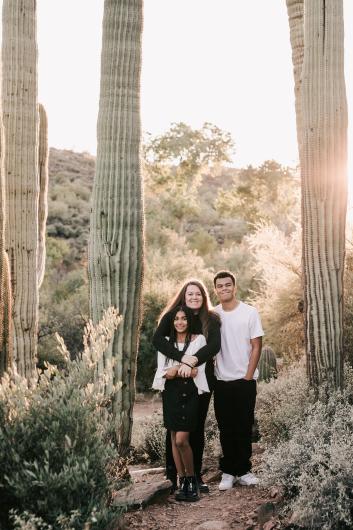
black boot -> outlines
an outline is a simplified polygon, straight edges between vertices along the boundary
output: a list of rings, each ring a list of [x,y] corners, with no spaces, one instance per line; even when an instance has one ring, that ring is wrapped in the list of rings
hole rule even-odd
[[[171,493],[174,493],[177,489],[177,475],[174,463],[173,461],[173,465],[169,464],[166,465],[166,478],[170,480],[172,482]]]
[[[175,495],[175,499],[179,501],[185,501],[186,499],[186,477],[180,477],[179,480],[179,488],[176,490]]]
[[[171,489],[170,490],[170,494],[173,494],[177,489],[177,478],[173,476],[174,477],[167,477],[169,476],[165,477],[170,480],[172,483]]]
[[[185,486],[184,488],[186,496],[185,500],[188,502],[194,502],[199,500],[200,498],[199,489],[197,480],[195,476],[185,477]]]
[[[209,489],[208,485],[204,482],[201,476],[200,475],[196,477],[197,479],[199,489],[200,493],[209,493]]]

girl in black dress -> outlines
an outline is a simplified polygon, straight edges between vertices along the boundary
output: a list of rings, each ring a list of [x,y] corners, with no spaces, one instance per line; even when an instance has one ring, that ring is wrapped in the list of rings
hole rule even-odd
[[[173,457],[179,478],[179,489],[175,496],[177,500],[192,501],[199,501],[199,490],[194,471],[194,464],[193,453],[189,443],[189,433],[194,431],[197,424],[197,420],[199,400],[199,395],[209,391],[205,371],[204,363],[198,368],[192,368],[190,377],[180,377],[179,373],[182,363],[169,359],[158,351],[158,366],[152,387],[162,391],[164,426],[170,431]],[[169,335],[169,340],[185,356],[193,357],[206,343],[204,336],[190,333],[194,313],[186,306],[180,306],[171,312],[172,325]]]
[[[181,362],[185,362],[191,366],[198,366],[206,361],[206,374],[210,392],[199,395],[199,402],[196,427],[190,436],[190,444],[193,452],[195,471],[200,491],[205,492],[209,491],[207,485],[203,483],[201,474],[204,445],[204,427],[211,395],[214,385],[214,372],[213,357],[220,351],[221,341],[219,316],[212,311],[208,293],[202,281],[192,279],[185,282],[176,295],[164,310],[153,338],[153,344],[157,350],[169,358]],[[172,310],[181,305],[185,305],[191,309],[193,313],[191,328],[191,333],[204,335],[206,343],[194,356],[185,355],[174,346],[173,342],[167,339],[170,334],[172,319]],[[166,435],[166,475],[176,488],[176,470],[173,458],[169,431]],[[191,370],[188,365],[182,365],[183,376],[190,376]]]

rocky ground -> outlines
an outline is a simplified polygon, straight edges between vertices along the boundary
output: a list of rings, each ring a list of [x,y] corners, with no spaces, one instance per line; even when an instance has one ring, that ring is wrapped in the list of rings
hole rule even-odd
[[[218,475],[214,474],[209,478],[210,493],[202,494],[200,502],[190,503],[175,502],[173,494],[158,503],[125,515],[120,530],[135,529],[158,530],[177,529],[206,530],[226,530],[230,529],[243,530],[268,530],[282,528],[275,514],[275,505],[277,497],[277,492],[264,489],[260,487],[246,487],[236,486],[231,490],[224,492],[218,491]],[[151,482],[159,480],[157,476],[152,475]]]
[[[199,530],[226,530],[230,529],[243,530],[269,530],[283,528],[276,514],[276,504],[279,499],[279,492],[274,488],[270,490],[257,486],[247,487],[236,485],[230,490],[222,493],[218,489],[220,474],[217,468],[217,460],[209,456],[204,462],[206,471],[204,478],[210,488],[210,493],[201,495],[200,501],[194,503],[176,502],[173,495],[168,495],[165,485],[162,469],[143,470],[136,466],[130,466],[134,482],[133,488],[141,488],[152,493],[159,487],[165,493],[160,493],[151,505],[126,513],[121,522],[119,530],[137,529],[150,530],[182,529]],[[156,409],[156,403],[149,404],[145,402],[140,402],[135,407],[136,416],[142,415],[146,417]],[[253,466],[255,473],[261,459],[261,448],[254,443]]]

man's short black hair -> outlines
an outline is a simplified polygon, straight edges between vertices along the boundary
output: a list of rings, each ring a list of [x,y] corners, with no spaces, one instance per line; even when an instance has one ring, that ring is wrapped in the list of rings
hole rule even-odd
[[[216,273],[213,280],[215,288],[216,286],[216,281],[217,279],[226,278],[230,277],[234,286],[236,285],[236,280],[235,276],[232,272],[225,270],[221,270]]]

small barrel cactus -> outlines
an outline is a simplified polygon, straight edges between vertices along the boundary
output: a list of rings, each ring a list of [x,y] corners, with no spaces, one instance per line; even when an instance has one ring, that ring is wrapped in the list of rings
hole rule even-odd
[[[258,366],[259,374],[258,381],[269,382],[271,378],[277,378],[277,363],[275,354],[271,347],[267,346],[264,346],[261,355]]]

